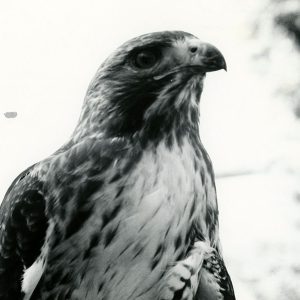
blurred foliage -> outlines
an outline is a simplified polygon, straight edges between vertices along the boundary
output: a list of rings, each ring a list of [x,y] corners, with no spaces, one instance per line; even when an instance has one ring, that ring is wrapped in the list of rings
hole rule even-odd
[[[295,44],[297,48],[297,52],[300,60],[300,1],[290,0],[273,0],[274,8],[274,24],[283,30]],[[300,101],[299,84],[295,88],[290,91],[289,95],[292,100],[294,112],[297,118],[300,118]]]
[[[287,99],[290,103],[296,118],[300,119],[300,78],[299,74],[300,64],[300,0],[267,0],[262,4],[262,8],[256,18],[253,32],[255,39],[259,38],[259,49],[253,59],[262,59],[259,66],[264,66],[264,72],[269,75],[269,79],[273,82],[273,89],[275,94],[280,95],[285,99]]]
[[[275,22],[285,30],[294,40],[297,46],[300,48],[300,9],[298,10],[293,12],[283,13],[275,17]]]

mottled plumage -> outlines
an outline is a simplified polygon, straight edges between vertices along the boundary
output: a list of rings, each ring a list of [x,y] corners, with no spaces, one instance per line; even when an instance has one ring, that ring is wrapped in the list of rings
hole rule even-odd
[[[42,299],[133,300],[168,299],[235,300],[232,285],[221,256],[218,232],[218,210],[212,164],[199,138],[199,102],[206,72],[226,68],[224,57],[214,46],[201,42],[192,35],[184,32],[159,32],[144,35],[131,40],[120,47],[100,67],[87,92],[79,122],[70,140],[53,155],[29,168],[15,180],[6,195],[0,210],[0,299],[27,299],[35,300]]]

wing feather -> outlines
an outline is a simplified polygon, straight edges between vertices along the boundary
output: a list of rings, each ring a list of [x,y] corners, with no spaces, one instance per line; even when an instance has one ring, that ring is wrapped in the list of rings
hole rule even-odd
[[[33,171],[35,166],[31,166],[16,178],[8,190],[0,207],[0,299],[4,300],[9,299],[13,299],[17,300],[23,298],[22,287],[22,279],[24,271],[32,265],[39,255],[45,238],[47,227],[47,218],[45,212],[45,203],[43,187],[43,183]]]

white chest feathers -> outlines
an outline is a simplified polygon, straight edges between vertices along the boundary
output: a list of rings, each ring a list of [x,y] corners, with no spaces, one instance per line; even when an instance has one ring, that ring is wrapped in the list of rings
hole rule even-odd
[[[144,151],[143,156],[130,176],[127,183],[130,188],[126,191],[128,201],[136,207],[140,215],[144,215],[147,220],[146,215],[153,216],[155,211],[159,211],[159,216],[172,218],[178,216],[182,216],[186,208],[191,206],[196,194],[198,200],[203,196],[204,192],[203,183],[199,171],[201,163],[205,169],[204,162],[196,156],[194,149],[188,140],[184,140],[182,145],[174,144],[171,149],[167,147],[164,141],[159,144],[155,149],[149,149]],[[197,201],[197,204],[201,205],[201,201]],[[198,168],[195,167],[195,161],[198,165]]]

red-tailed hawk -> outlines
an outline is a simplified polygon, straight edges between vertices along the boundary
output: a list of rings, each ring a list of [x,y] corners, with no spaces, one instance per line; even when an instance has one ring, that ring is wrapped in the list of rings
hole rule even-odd
[[[221,256],[218,231],[218,209],[212,165],[199,137],[199,102],[206,72],[226,69],[226,64],[222,54],[214,46],[201,42],[193,35],[183,32],[157,32],[134,38],[117,49],[101,66],[88,89],[79,122],[70,140],[51,156],[27,169],[11,185],[1,206],[0,217],[0,300],[32,299],[112,300],[195,299],[235,299],[231,282]]]

